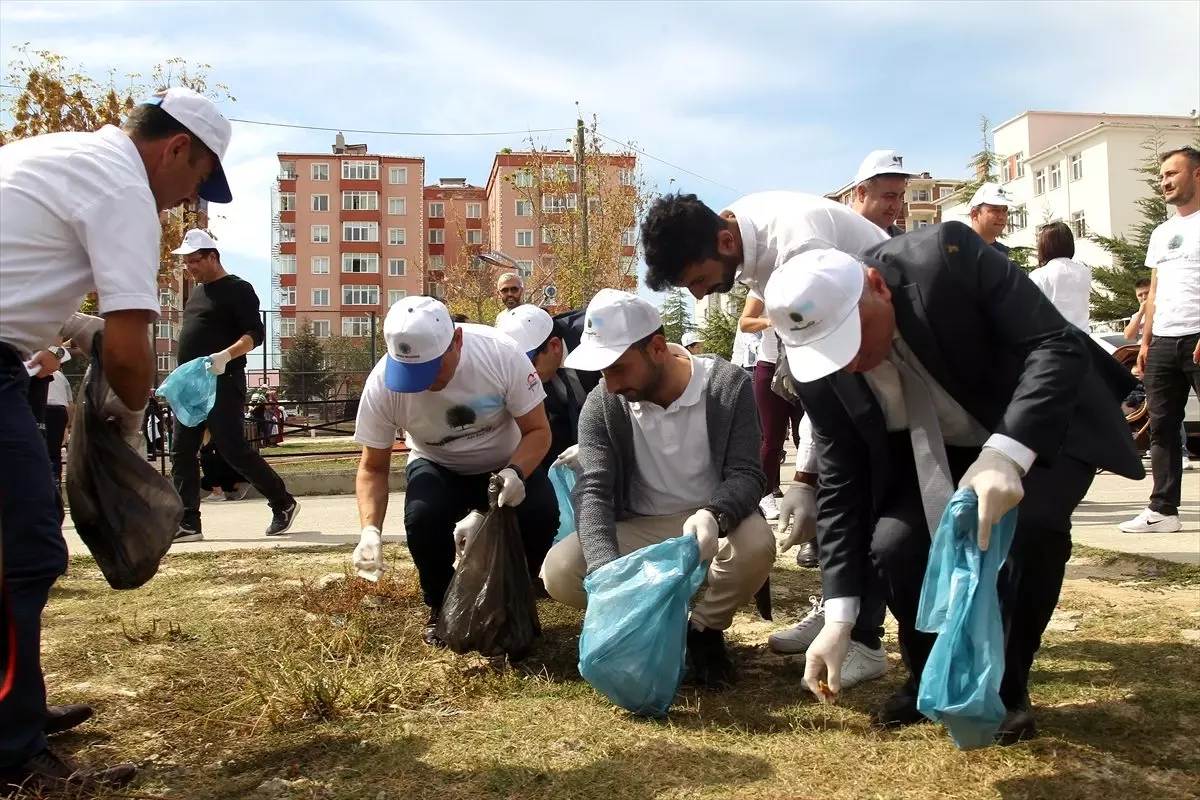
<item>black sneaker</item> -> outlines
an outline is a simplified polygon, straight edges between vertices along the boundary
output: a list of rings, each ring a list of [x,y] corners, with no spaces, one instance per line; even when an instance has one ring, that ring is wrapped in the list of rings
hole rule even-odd
[[[73,704],[75,705],[48,706],[43,732],[47,735],[54,735],[68,731],[82,724],[92,717],[94,712],[93,707],[83,704]]]
[[[798,551],[796,558],[798,566],[805,568],[819,568],[819,561],[817,548],[815,541],[809,541],[802,545]]]
[[[1032,710],[1027,707],[1025,708],[1008,710],[995,739],[996,743],[1002,746],[1007,746],[1038,737],[1038,730]]]
[[[871,720],[874,725],[887,729],[894,729],[930,721],[917,708],[916,688],[909,683],[887,699],[882,706],[872,713]]]
[[[182,523],[173,540],[173,544],[178,543],[202,541],[204,537],[198,524]]]
[[[126,786],[135,776],[138,768],[132,764],[122,764],[105,769],[84,769],[68,759],[58,755],[48,747],[16,767],[0,770],[0,796],[18,790],[24,795],[48,798],[57,797],[79,797],[82,792],[93,793],[106,788]]]
[[[423,630],[422,637],[424,643],[428,646],[438,648],[444,648],[448,645],[437,635],[437,627],[440,614],[440,609],[432,609]]]
[[[736,677],[736,671],[726,649],[723,632],[718,630],[697,629],[689,625],[687,636],[687,652],[692,670],[692,682],[707,688],[715,689],[726,688],[732,685]]]
[[[288,531],[292,525],[298,513],[299,505],[297,501],[293,499],[291,505],[286,509],[274,513],[272,521],[266,530],[266,536],[277,536],[282,535]]]

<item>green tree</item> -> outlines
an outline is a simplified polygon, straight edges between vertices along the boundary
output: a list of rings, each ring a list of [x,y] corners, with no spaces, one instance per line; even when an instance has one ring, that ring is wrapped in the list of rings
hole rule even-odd
[[[976,191],[986,182],[999,182],[997,171],[999,159],[993,148],[989,129],[990,123],[987,117],[980,115],[980,126],[981,150],[972,156],[967,166],[971,171],[972,179],[960,186],[955,195],[955,200],[962,203],[969,203]]]
[[[746,301],[746,290],[739,283],[727,297],[727,303],[715,303],[707,310],[703,324],[699,328],[703,352],[716,354],[728,359],[732,356],[734,340],[738,331],[738,322]],[[727,306],[727,310],[721,306]]]
[[[329,397],[347,397],[359,394],[367,376],[375,364],[371,357],[371,337],[356,338],[333,334],[322,342],[326,368],[331,378],[331,384],[328,388]],[[383,346],[381,336],[377,343],[377,350]]]
[[[298,326],[290,349],[285,352],[280,371],[280,380],[284,397],[303,406],[306,402],[327,399],[336,380],[327,368],[325,351],[323,341],[314,334],[311,325],[307,319]]]
[[[671,342],[680,343],[685,332],[694,328],[688,302],[682,290],[675,289],[668,292],[666,298],[662,304],[660,311],[667,340]]]

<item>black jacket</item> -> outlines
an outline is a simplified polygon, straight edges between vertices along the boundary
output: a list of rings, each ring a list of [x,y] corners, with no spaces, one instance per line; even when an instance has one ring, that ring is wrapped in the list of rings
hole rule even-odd
[[[890,287],[898,332],[928,372],[986,431],[1007,435],[1036,452],[1038,463],[1049,464],[1063,452],[1085,463],[1139,480],[1145,474],[1119,403],[1136,383],[1129,372],[1079,329],[1067,322],[1026,275],[963,223],[949,222],[917,230],[874,247],[861,260],[879,270]],[[889,477],[886,424],[878,403],[862,375],[841,372],[798,387],[804,407],[811,418],[819,456],[818,533],[825,596],[861,596],[869,545]]]
[[[574,309],[554,315],[552,318],[555,326],[553,334],[561,337],[568,350],[574,350],[578,348],[581,342],[584,325],[585,309]],[[590,392],[599,382],[601,376],[599,372],[593,372],[575,371],[586,392]]]

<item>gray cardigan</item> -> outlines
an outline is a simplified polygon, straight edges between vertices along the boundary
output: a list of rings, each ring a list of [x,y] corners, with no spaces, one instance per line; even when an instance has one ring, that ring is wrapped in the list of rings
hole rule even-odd
[[[589,572],[619,557],[615,522],[636,516],[629,506],[630,483],[635,467],[631,414],[628,400],[607,392],[603,380],[589,394],[579,417],[578,433],[580,477],[573,492],[578,534]],[[751,379],[745,370],[719,358],[713,358],[705,394],[707,429],[714,464],[720,468],[722,480],[708,504],[725,512],[734,528],[757,509],[767,483],[759,457],[761,431]]]

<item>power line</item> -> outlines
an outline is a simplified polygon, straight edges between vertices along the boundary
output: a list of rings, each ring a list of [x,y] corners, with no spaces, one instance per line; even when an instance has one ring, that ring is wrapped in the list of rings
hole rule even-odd
[[[745,194],[744,192],[667,161],[632,145],[596,131],[597,135],[613,143],[631,150],[652,160],[696,178],[738,194]]]
[[[552,128],[509,131],[455,132],[391,131],[341,128],[262,121],[228,117],[229,121],[245,124],[306,130],[371,135],[428,137],[483,136],[520,135],[526,134],[570,131],[574,128]]]

